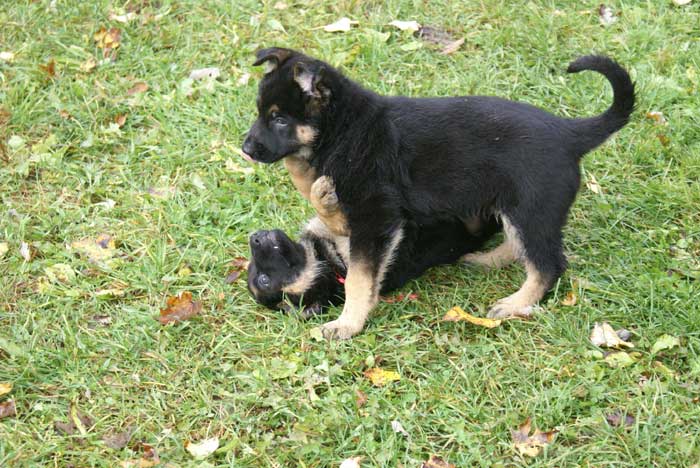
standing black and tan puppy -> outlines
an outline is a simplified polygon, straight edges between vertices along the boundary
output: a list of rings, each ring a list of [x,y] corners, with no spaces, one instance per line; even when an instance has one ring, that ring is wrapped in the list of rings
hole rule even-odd
[[[429,224],[456,216],[469,224],[476,215],[492,214],[501,218],[505,234],[504,243],[491,252],[467,255],[465,261],[496,267],[518,260],[523,263],[528,277],[518,291],[496,302],[489,311],[491,317],[529,316],[532,306],[540,300],[566,268],[561,231],[580,184],[579,160],[627,123],[634,106],[634,87],[627,72],[609,58],[598,56],[581,57],[569,65],[569,73],[590,69],[601,73],[611,82],[615,96],[611,108],[597,117],[573,119],[560,118],[532,106],[493,97],[476,96],[440,98],[383,97],[363,88],[325,63],[289,49],[271,48],[258,51],[256,65],[267,64],[267,71],[260,84],[257,104],[259,115],[243,145],[243,151],[256,161],[271,163],[289,156],[291,161],[307,161],[315,174],[331,176],[350,232],[350,262],[346,284],[346,302],[340,318],[325,325],[325,332],[329,337],[348,338],[359,332],[378,299],[379,286],[403,233],[405,221]]]

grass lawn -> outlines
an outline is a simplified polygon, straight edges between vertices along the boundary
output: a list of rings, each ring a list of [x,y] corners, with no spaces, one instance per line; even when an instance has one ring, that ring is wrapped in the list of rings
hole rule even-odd
[[[24,467],[149,466],[150,445],[164,466],[338,466],[344,458],[362,456],[362,466],[417,467],[433,453],[458,466],[698,466],[700,451],[700,0],[681,7],[668,0],[611,2],[617,21],[605,27],[598,18],[598,1],[294,1],[135,1],[3,1],[0,15],[0,265],[0,382],[14,386],[0,403],[15,402],[16,415],[0,419],[0,466]],[[630,70],[638,88],[638,107],[629,126],[583,161],[585,180],[565,231],[569,271],[541,304],[543,311],[534,321],[509,321],[492,330],[440,320],[453,305],[482,316],[490,303],[516,290],[525,274],[519,266],[489,272],[461,265],[435,269],[400,291],[420,298],[377,307],[364,332],[349,342],[317,342],[309,331],[337,314],[306,321],[256,306],[245,289],[245,275],[230,285],[224,281],[234,258],[248,255],[247,236],[256,229],[278,227],[295,234],[313,211],[294,190],[281,165],[249,166],[236,152],[255,114],[255,98],[261,70],[250,66],[255,49],[273,44],[298,48],[342,67],[353,78],[379,92],[414,96],[488,94],[523,100],[568,117],[601,113],[612,101],[608,83],[598,74],[565,75],[566,65],[577,56],[594,52],[609,54]],[[603,321],[632,332],[629,366],[613,368],[588,338],[593,323]],[[443,28],[466,42],[451,55],[387,24],[395,18]],[[513,446],[510,432],[530,416],[535,428],[559,431],[553,442],[535,458],[523,457]],[[186,290],[204,305],[199,318],[165,327],[153,319],[169,298]],[[217,437],[221,448],[204,460],[195,460],[183,443]],[[376,388],[363,374],[370,366],[397,371],[401,380]],[[103,27],[120,29],[119,48],[106,52],[93,37]],[[349,32],[330,33],[320,28],[344,16],[359,21]],[[219,66],[218,80],[188,80],[191,70]],[[652,354],[653,344],[665,334],[680,338],[681,345]],[[616,412],[632,416],[620,428],[605,420]],[[108,437],[132,432],[121,445]],[[95,253],[85,249],[106,233]],[[396,419],[410,435],[393,432]],[[661,111],[663,122],[646,114]]]

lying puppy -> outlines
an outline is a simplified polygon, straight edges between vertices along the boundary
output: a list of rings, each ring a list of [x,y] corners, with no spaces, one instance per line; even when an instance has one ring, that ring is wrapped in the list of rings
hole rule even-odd
[[[350,233],[350,261],[345,285],[346,301],[341,317],[325,325],[324,332],[329,337],[348,338],[361,331],[371,308],[377,303],[384,275],[405,233],[406,223],[433,224],[456,217],[470,223],[475,216],[496,216],[503,222],[505,241],[491,252],[466,255],[465,261],[498,268],[519,259],[524,265],[528,278],[517,292],[496,302],[489,311],[489,317],[526,316],[566,269],[562,243],[562,228],[580,185],[579,159],[627,124],[634,105],[634,86],[627,72],[608,57],[584,56],[569,64],[568,73],[591,70],[601,73],[611,82],[614,94],[613,106],[597,117],[570,119],[560,118],[532,106],[494,97],[416,98],[380,96],[356,84],[328,64],[288,49],[271,48],[258,51],[256,65],[267,64],[267,72],[259,84],[258,115],[242,147],[251,159],[269,164],[283,158],[308,162],[312,173],[331,177]]]
[[[340,304],[344,299],[343,284],[349,260],[349,237],[334,234],[321,219],[343,223],[333,185],[328,177],[321,177],[309,188],[308,196],[319,216],[309,221],[298,242],[294,242],[281,230],[258,231],[250,236],[251,259],[248,269],[248,288],[256,301],[272,309],[288,309],[289,305],[300,307],[305,318],[320,312],[325,306]],[[380,295],[401,287],[410,280],[418,277],[431,267],[455,262],[466,253],[476,251],[499,228],[494,217],[485,221],[482,230],[476,235],[469,234],[459,219],[428,226],[419,226],[415,223],[405,223],[403,237],[397,248],[393,261],[388,266],[380,287]]]

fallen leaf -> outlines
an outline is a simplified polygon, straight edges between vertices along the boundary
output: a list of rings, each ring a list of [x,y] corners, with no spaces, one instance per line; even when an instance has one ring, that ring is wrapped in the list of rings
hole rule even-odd
[[[72,435],[76,432],[76,428],[82,435],[87,435],[87,429],[93,425],[92,419],[88,416],[82,414],[75,403],[71,401],[68,417],[68,422],[62,422],[58,421],[54,422],[54,427],[57,431],[67,435]]]
[[[357,21],[351,20],[347,17],[343,17],[336,22],[323,26],[323,29],[327,32],[346,32],[350,30],[352,26],[360,23]]]
[[[234,270],[229,273],[224,280],[225,284],[230,284],[234,282],[240,277],[242,271],[238,271]]]
[[[358,388],[355,392],[356,400],[355,398],[356,405],[358,409],[362,407],[367,403],[368,399],[367,395],[363,392],[360,390]]]
[[[192,70],[189,76],[190,79],[195,80],[200,80],[204,78],[217,79],[220,75],[220,69],[216,67],[211,67],[209,68],[205,68]]]
[[[100,298],[107,298],[122,297],[125,295],[125,291],[123,288],[115,287],[116,288],[111,288],[99,289],[95,291],[95,297]]]
[[[528,417],[525,422],[519,426],[518,430],[512,430],[511,433],[514,445],[520,454],[530,457],[535,457],[540,453],[542,448],[548,445],[552,442],[558,431],[555,430],[547,432],[541,432],[538,428],[530,437],[531,423],[531,418]]]
[[[325,341],[322,329],[319,327],[315,327],[311,329],[310,328],[309,334],[310,336],[313,340],[318,342]]]
[[[572,291],[570,291],[562,301],[562,305],[567,306],[572,306],[576,305],[577,301],[577,295]]]
[[[233,266],[233,268],[228,274],[225,279],[225,284],[230,284],[237,280],[240,276],[243,271],[247,271],[250,262],[247,258],[243,257],[237,257],[229,264]]]
[[[115,21],[126,24],[133,20],[137,18],[138,15],[134,12],[129,12],[125,14],[121,15],[118,15],[113,12],[109,14],[108,19],[114,21]]]
[[[609,353],[604,359],[609,366],[613,368],[624,368],[634,364],[637,360],[629,354],[623,351],[618,351],[620,352]]]
[[[386,303],[391,303],[389,304],[401,302],[405,300],[412,301],[416,301],[419,299],[419,295],[416,293],[412,293],[405,295],[402,293],[397,294],[397,295],[389,297],[381,297],[381,300]]]
[[[421,464],[421,468],[456,468],[454,464],[449,463],[437,455],[431,454],[430,458],[426,461]]]
[[[251,77],[250,73],[245,72],[240,76],[236,82],[237,86],[243,86],[247,85]]]
[[[16,408],[14,400],[8,400],[0,403],[0,419],[9,417],[16,416]]]
[[[663,125],[667,124],[667,122],[662,112],[656,111],[651,111],[646,113],[646,118],[654,121],[656,124]]]
[[[636,420],[632,415],[623,412],[619,410],[615,410],[614,412],[604,415],[606,420],[611,426],[617,427],[624,426],[626,427],[634,425]]]
[[[444,47],[441,53],[445,55],[449,55],[457,51],[465,41],[465,40],[466,39],[462,38],[452,42]]]
[[[392,429],[393,429],[395,433],[401,433],[404,437],[409,437],[409,433],[404,429],[401,423],[397,420],[392,420],[391,423]]]
[[[107,315],[94,315],[91,320],[95,323],[102,326],[107,326],[111,324],[112,320],[111,316]]]
[[[51,266],[45,267],[44,271],[49,280],[56,283],[68,283],[72,282],[75,278],[75,272],[70,265],[62,263],[58,263]]]
[[[116,433],[111,433],[103,436],[103,441],[105,445],[110,448],[115,450],[119,450],[123,448],[127,445],[130,440],[133,433],[133,428],[128,428],[127,430],[122,432]]]
[[[368,378],[374,386],[383,386],[391,382],[395,381],[399,381],[401,378],[397,372],[393,371],[389,371],[385,370],[375,367],[365,371],[364,376]]]
[[[418,30],[413,35],[429,43],[445,46],[455,42],[455,38],[451,34],[445,30],[436,27],[430,26],[421,26]]]
[[[654,361],[652,365],[654,369],[664,375],[668,378],[672,379],[676,379],[677,375],[677,373],[659,361]]]
[[[127,118],[127,114],[118,114],[114,119],[114,123],[116,123],[119,128],[122,128],[123,127],[125,123]]]
[[[29,262],[30,261],[32,257],[32,253],[29,245],[25,242],[21,242],[20,249],[20,253],[23,258],[24,258],[25,262]]]
[[[626,347],[629,348],[635,347],[632,343],[622,340],[618,334],[606,321],[601,324],[596,322],[590,336],[590,340],[594,345],[603,347],[614,348]]]
[[[615,23],[618,19],[613,12],[611,8],[603,4],[601,4],[598,9],[599,20],[602,25],[607,27]]]
[[[190,319],[201,312],[202,308],[202,303],[197,301],[192,301],[192,294],[188,291],[186,291],[177,296],[169,297],[166,302],[166,308],[160,310],[160,316],[156,319],[163,325],[173,322],[178,322]]]
[[[52,57],[45,65],[41,65],[40,63],[39,67],[51,78],[52,78],[56,77],[55,62],[55,61]]]
[[[137,82],[127,91],[127,95],[130,96],[141,93],[145,92],[149,89],[149,85],[147,83],[143,82]]]
[[[360,468],[360,461],[365,457],[359,456],[358,457],[354,457],[343,460],[340,465],[340,468]]]
[[[94,35],[94,39],[98,48],[103,49],[103,59],[108,57],[120,47],[121,31],[117,28],[110,28],[108,31],[105,27],[101,27]],[[116,51],[112,57],[115,58]]]
[[[666,334],[665,334],[658,338],[652,347],[651,352],[652,355],[657,354],[658,352],[680,346],[680,338]]]
[[[9,250],[9,244],[6,242],[0,242],[0,258],[2,258]]]
[[[678,6],[683,6],[688,4],[691,3],[692,0],[673,0],[673,3]]]
[[[664,147],[668,147],[670,144],[670,139],[667,135],[663,134],[656,134],[657,138]]]
[[[73,249],[79,254],[87,258],[91,263],[100,263],[110,259],[116,254],[114,238],[107,234],[101,234],[94,240],[87,238],[79,241],[75,241],[69,245]]]
[[[444,321],[466,321],[472,324],[488,328],[494,328],[498,326],[503,322],[499,319],[482,318],[473,316],[467,313],[457,305],[449,310],[442,319]]]
[[[218,449],[219,445],[219,439],[216,437],[212,437],[214,438],[205,439],[199,442],[200,443],[195,443],[188,441],[185,442],[185,448],[193,457],[198,458],[205,458],[211,454]]]
[[[273,30],[282,32],[286,32],[285,28],[279,20],[272,18],[274,19],[269,19],[267,22],[268,26]]]
[[[422,26],[416,21],[410,20],[412,21],[407,21],[393,20],[388,24],[395,27],[403,31],[409,31],[414,32],[418,31]]]
[[[0,60],[8,62],[13,61],[15,56],[14,53],[7,51],[2,51],[4,52],[0,52]]]
[[[587,173],[586,184],[587,188],[591,191],[596,194],[601,194],[602,190],[598,182],[593,174],[589,173]]]
[[[149,468],[159,464],[160,460],[158,455],[154,447],[148,444],[142,443],[141,442],[140,447],[143,454],[141,458],[136,460],[131,460],[121,461],[119,465],[123,468]]]
[[[80,65],[80,70],[86,73],[88,73],[95,69],[97,65],[96,60],[91,55],[85,62]]]
[[[13,387],[12,383],[10,383],[0,382],[0,396],[2,396],[11,392]]]

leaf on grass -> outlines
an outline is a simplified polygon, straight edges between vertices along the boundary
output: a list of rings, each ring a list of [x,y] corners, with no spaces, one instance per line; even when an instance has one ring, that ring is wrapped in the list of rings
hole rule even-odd
[[[31,260],[32,256],[32,252],[28,243],[24,242],[21,242],[20,249],[20,253],[23,258],[24,258],[25,262],[29,262]]]
[[[451,321],[455,322],[460,321],[466,321],[475,325],[490,328],[494,328],[498,326],[503,322],[499,319],[482,318],[473,316],[467,313],[459,306],[455,306],[449,310],[442,319],[444,321]]]
[[[87,435],[87,429],[93,425],[92,419],[88,416],[82,414],[75,403],[76,402],[71,402],[68,417],[68,422],[62,422],[58,421],[54,422],[54,427],[57,431],[66,435],[74,435],[77,429],[81,435]]]
[[[214,79],[218,78],[220,75],[220,69],[217,67],[210,67],[208,68],[204,68],[192,70],[189,76],[190,80],[200,80],[205,78]]]
[[[417,37],[429,43],[446,46],[455,42],[455,38],[450,33],[443,29],[431,26],[422,26],[413,34]]]
[[[225,284],[230,284],[236,281],[240,276],[243,271],[247,271],[249,264],[249,260],[244,257],[236,257],[230,264],[234,267],[227,275],[225,279]]]
[[[688,4],[691,3],[692,0],[673,0],[673,3],[678,6],[683,6]]]
[[[670,139],[667,135],[663,134],[656,134],[657,138],[663,147],[668,147],[670,144]]]
[[[421,464],[421,468],[456,468],[455,465],[448,462],[444,460],[440,457],[431,453],[430,459],[426,461]]]
[[[606,414],[605,417],[606,420],[611,426],[618,427],[622,426],[627,427],[631,426],[635,424],[635,417],[627,413],[620,410],[616,410],[611,413]]]
[[[0,258],[2,258],[9,250],[9,244],[6,242],[0,242]]]
[[[202,302],[192,300],[192,295],[189,291],[185,291],[180,294],[181,295],[169,297],[166,302],[166,308],[160,310],[160,316],[156,319],[163,325],[173,322],[179,322],[190,319],[200,313],[202,309]]]
[[[95,69],[97,66],[96,60],[91,55],[85,62],[80,65],[80,70],[83,72],[88,73]]]
[[[218,437],[211,438],[205,439],[197,443],[194,443],[190,441],[185,441],[184,445],[186,450],[194,457],[200,459],[205,458],[211,454],[218,449],[219,445],[219,441]]]
[[[148,444],[142,443],[141,442],[140,446],[142,453],[142,458],[135,460],[131,460],[121,461],[118,465],[122,468],[149,468],[159,464],[160,460],[158,455],[154,447]]]
[[[68,283],[72,282],[75,278],[75,273],[71,266],[63,263],[58,263],[51,266],[45,267],[44,271],[49,280],[55,283]]]
[[[147,83],[143,82],[137,82],[127,91],[127,95],[130,96],[141,93],[145,92],[149,89],[149,85]]]
[[[125,123],[127,118],[127,114],[120,114],[114,117],[114,123],[116,123],[119,128],[122,128],[123,127]]]
[[[0,382],[0,396],[2,396],[11,392],[13,387],[12,383]]]
[[[388,24],[395,27],[403,31],[408,31],[415,32],[419,30],[421,26],[418,22],[413,20],[411,21],[407,21],[393,20]]]
[[[586,181],[586,185],[589,190],[596,194],[601,194],[602,190],[598,182],[595,177],[592,173],[587,173]]]
[[[0,60],[4,61],[9,62],[13,61],[15,56],[14,53],[7,51],[3,51],[1,52],[0,53]]]
[[[107,58],[114,51],[120,47],[121,34],[121,30],[117,28],[110,28],[108,31],[105,27],[101,27],[94,35],[94,40],[98,48],[103,49],[103,58]],[[111,58],[115,58],[114,54]]]
[[[99,263],[111,259],[116,253],[115,241],[109,234],[100,234],[95,240],[87,238],[77,241],[75,241],[69,246],[80,255],[86,257],[91,263]]]
[[[251,78],[251,74],[246,72],[245,72],[238,78],[236,82],[237,86],[246,86]]]
[[[654,121],[656,124],[663,125],[667,124],[667,122],[662,112],[658,111],[651,111],[646,113],[646,118]]]
[[[381,297],[381,300],[386,303],[391,303],[389,304],[401,302],[405,300],[412,301],[416,301],[419,299],[419,295],[416,293],[412,293],[405,295],[402,293],[400,293],[390,297]]]
[[[55,61],[52,57],[45,65],[39,65],[40,69],[41,69],[51,78],[57,77],[56,76]]]
[[[105,299],[119,297],[123,297],[125,294],[125,290],[120,287],[109,288],[99,289],[95,291],[95,297]]]
[[[121,15],[117,15],[117,14],[113,12],[109,14],[108,19],[114,21],[120,22],[121,23],[126,24],[133,20],[137,18],[138,15],[134,12],[129,12],[125,14]]]
[[[409,437],[409,433],[404,429],[401,423],[397,420],[392,420],[391,423],[392,428],[395,433],[401,433],[404,437]]]
[[[442,49],[441,53],[445,55],[449,55],[457,51],[465,41],[465,40],[466,39],[462,38],[448,44]]]
[[[609,26],[615,23],[618,19],[613,12],[611,8],[603,4],[601,4],[598,9],[598,13],[600,22],[603,26]]]
[[[112,449],[116,450],[120,450],[126,446],[130,440],[133,433],[133,428],[129,428],[122,432],[115,433],[111,433],[104,435],[102,440],[106,446]]]
[[[594,345],[603,347],[614,348],[618,348],[625,347],[630,348],[634,347],[634,344],[624,341],[614,329],[606,322],[600,324],[596,322],[590,336],[590,340]]]
[[[623,351],[616,352],[610,353],[603,359],[609,366],[613,368],[624,368],[633,365],[637,360],[631,355]]]
[[[567,306],[572,306],[576,305],[577,301],[577,295],[572,291],[570,291],[565,297],[562,301],[562,305]]]
[[[309,334],[312,339],[318,342],[326,340],[324,338],[322,329],[319,327],[315,327],[311,329],[310,328]]]
[[[542,448],[550,444],[554,439],[558,431],[554,430],[546,432],[542,432],[538,429],[530,436],[531,424],[531,419],[529,416],[525,422],[521,424],[517,430],[512,430],[511,433],[514,445],[520,454],[530,457],[535,457],[541,452]]]
[[[666,334],[665,334],[658,338],[652,347],[651,352],[652,355],[664,350],[671,349],[680,346],[680,338]]]
[[[340,468],[360,468],[360,461],[365,457],[359,456],[358,457],[354,457],[343,460],[340,465]]]
[[[654,369],[665,376],[670,379],[676,379],[677,375],[677,373],[659,361],[654,361],[652,365]]]
[[[389,371],[385,370],[376,367],[365,371],[364,376],[368,378],[372,383],[374,385],[379,387],[387,384],[394,381],[399,381],[401,378],[397,372],[393,371]]]
[[[0,403],[0,419],[9,417],[16,416],[16,408],[14,400],[8,400]]]
[[[353,25],[359,24],[358,21],[351,20],[347,17],[343,17],[336,22],[323,26],[324,31],[329,32],[345,32],[350,31]]]
[[[111,316],[107,315],[93,315],[91,319],[93,323],[97,324],[101,326],[108,326],[112,323],[112,319]]]
[[[356,400],[355,398],[356,405],[358,409],[362,407],[367,403],[368,399],[367,395],[363,392],[360,390],[358,388],[355,392]]]

